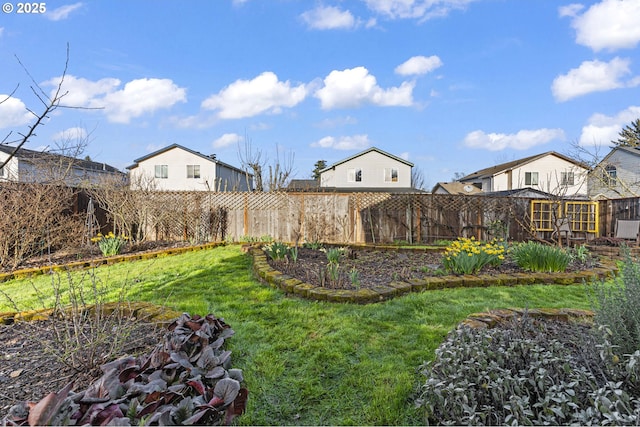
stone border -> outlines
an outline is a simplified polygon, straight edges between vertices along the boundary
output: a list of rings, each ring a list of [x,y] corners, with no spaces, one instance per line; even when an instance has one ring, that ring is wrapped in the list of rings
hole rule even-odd
[[[565,322],[579,321],[580,322],[588,322],[592,321],[594,315],[593,311],[587,310],[563,308],[559,309],[530,309],[510,308],[508,309],[497,309],[479,313],[472,313],[458,325],[458,328],[466,326],[476,329],[490,329],[501,323],[509,322],[515,317],[521,317],[527,315],[533,318],[544,318],[550,320],[555,320]]]
[[[157,251],[118,255],[110,257],[80,261],[64,264],[18,270],[6,273],[0,273],[0,283],[15,279],[31,277],[54,272],[87,269],[97,267],[101,265],[109,265],[129,261],[156,258],[164,256],[180,254],[188,252],[213,248],[226,245],[224,242],[214,242],[206,244],[166,249]]]
[[[523,273],[492,275],[456,275],[433,277],[422,279],[411,279],[407,281],[393,281],[386,285],[356,290],[336,290],[312,285],[292,277],[272,268],[267,261],[267,256],[262,249],[253,245],[243,246],[243,250],[251,254],[253,258],[253,269],[255,276],[272,287],[281,289],[288,294],[314,300],[344,303],[368,304],[391,299],[408,293],[449,288],[529,285],[537,283],[544,284],[570,285],[613,277],[618,271],[617,267],[613,264],[608,267],[603,267],[572,273]]]
[[[130,303],[126,302],[113,302],[103,304],[100,306],[106,316],[118,310],[128,317],[147,322],[163,327],[167,326],[174,320],[182,315],[182,313],[165,307],[146,302],[134,302]],[[5,325],[10,325],[16,322],[25,321],[40,321],[49,319],[55,310],[50,308],[48,309],[43,309],[20,312],[6,312],[0,313],[0,324]],[[95,307],[95,305],[90,305],[84,308],[89,314]]]

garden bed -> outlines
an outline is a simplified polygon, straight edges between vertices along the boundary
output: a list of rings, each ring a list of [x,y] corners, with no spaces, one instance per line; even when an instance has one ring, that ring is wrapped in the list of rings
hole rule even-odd
[[[451,276],[463,277],[461,275],[452,275],[446,271],[443,265],[443,251],[407,250],[387,250],[379,248],[370,249],[364,248],[348,248],[340,260],[337,280],[332,280],[326,272],[328,263],[326,251],[301,247],[296,261],[290,260],[275,261],[267,257],[267,261],[272,268],[311,285],[334,289],[356,290],[366,288],[374,288],[396,281],[424,280],[429,278]],[[499,267],[487,265],[477,275],[494,276],[514,275],[528,273],[512,261],[506,259]],[[566,271],[568,273],[577,273],[601,266],[597,261],[591,259],[585,262],[572,261]]]

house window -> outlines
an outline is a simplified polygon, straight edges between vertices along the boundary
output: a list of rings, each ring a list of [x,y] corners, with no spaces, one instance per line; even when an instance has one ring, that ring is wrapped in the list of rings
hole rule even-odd
[[[603,176],[603,181],[605,185],[616,186],[617,184],[617,169],[615,166],[609,165],[604,168],[606,169],[605,170]]]
[[[572,172],[561,172],[561,186],[573,186],[574,184],[574,173]]]
[[[348,169],[348,176],[347,178],[348,182],[362,182],[362,170],[359,168],[355,169]]]
[[[200,165],[187,165],[187,178],[190,179],[200,178]]]
[[[167,179],[168,177],[168,165],[155,165],[155,178]]]
[[[525,185],[538,185],[538,172],[525,172]]]
[[[398,169],[394,168],[385,168],[384,171],[384,182],[398,182]]]

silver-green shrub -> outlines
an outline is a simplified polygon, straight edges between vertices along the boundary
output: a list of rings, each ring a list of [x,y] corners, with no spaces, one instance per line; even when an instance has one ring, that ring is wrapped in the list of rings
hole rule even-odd
[[[622,425],[639,423],[640,410],[640,351],[615,362],[611,357],[611,347],[609,343],[602,344],[589,326],[546,321],[538,322],[525,317],[507,326],[481,330],[464,327],[454,330],[437,350],[435,360],[420,367],[427,380],[420,388],[416,404],[425,411],[426,424],[449,425],[598,425],[607,424]]]
[[[633,259],[628,248],[623,248],[623,255],[624,259],[621,265],[620,274],[611,281],[596,282],[589,286],[589,293],[595,314],[595,321],[607,335],[607,339],[615,346],[617,354],[631,354],[640,349],[640,266],[637,261]]]

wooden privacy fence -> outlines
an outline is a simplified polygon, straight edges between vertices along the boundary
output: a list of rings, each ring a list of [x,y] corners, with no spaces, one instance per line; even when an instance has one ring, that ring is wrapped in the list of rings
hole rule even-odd
[[[273,239],[292,242],[383,243],[402,241],[409,243],[431,243],[437,240],[461,237],[473,237],[477,239],[506,238],[519,241],[535,237],[545,239],[551,238],[551,232],[536,230],[531,218],[532,199],[507,197],[448,195],[414,193],[396,194],[381,192],[355,193],[215,192],[152,192],[141,194],[128,191],[126,196],[119,195],[113,206],[100,206],[109,213],[117,231],[132,235],[138,239],[155,240],[189,240],[193,241],[238,240],[268,236]]]

